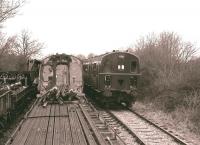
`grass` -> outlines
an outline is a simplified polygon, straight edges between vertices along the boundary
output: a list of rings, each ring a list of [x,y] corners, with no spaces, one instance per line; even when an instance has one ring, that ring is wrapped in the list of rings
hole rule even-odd
[[[200,139],[199,126],[198,128],[191,119],[191,115],[192,113],[184,108],[178,108],[175,110],[169,113],[167,113],[157,108],[154,103],[140,102],[136,102],[133,107],[134,110],[143,115],[147,118],[153,120],[153,122],[158,123],[160,127],[161,126],[168,130],[168,131],[172,131],[175,134],[179,134],[177,135],[181,137],[179,138],[187,139],[185,140],[195,143],[193,144],[198,144],[200,143]]]

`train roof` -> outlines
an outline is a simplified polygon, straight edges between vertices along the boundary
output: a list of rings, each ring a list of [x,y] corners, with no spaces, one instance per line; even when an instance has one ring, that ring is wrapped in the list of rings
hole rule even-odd
[[[129,54],[134,56],[139,60],[138,56],[137,56],[134,54],[129,52],[121,51],[112,51],[114,52],[109,52],[99,55],[86,59],[83,60],[84,64],[85,63],[93,61],[96,62],[94,61],[98,62],[102,61],[103,58],[108,55],[118,53]]]
[[[45,63],[43,62],[48,59],[49,59],[54,56],[57,57],[63,56],[64,57],[69,57],[67,58],[71,59],[71,57],[78,59],[80,62],[81,60],[81,59],[73,55],[69,55],[64,53],[60,54],[56,53],[57,54],[53,54],[46,57],[41,60],[41,62]]]

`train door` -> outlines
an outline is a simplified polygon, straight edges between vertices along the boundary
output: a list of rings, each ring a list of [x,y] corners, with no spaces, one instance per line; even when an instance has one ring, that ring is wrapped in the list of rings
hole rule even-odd
[[[70,85],[69,82],[69,69],[67,65],[57,65],[56,70],[56,86],[61,86],[65,85],[69,86]]]

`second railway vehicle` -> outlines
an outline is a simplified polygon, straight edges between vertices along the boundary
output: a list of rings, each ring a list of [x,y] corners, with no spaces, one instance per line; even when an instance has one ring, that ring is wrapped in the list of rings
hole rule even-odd
[[[140,75],[139,68],[139,58],[136,56],[128,52],[113,51],[113,52],[90,58],[83,61],[84,79],[84,84],[85,91],[95,96],[95,98],[104,104],[111,103],[124,103],[128,106],[131,106],[134,101],[135,103],[136,97],[138,79]]]
[[[82,67],[82,62],[76,57],[71,55],[61,54],[55,54],[57,55],[52,55],[42,60],[41,63],[39,74],[39,83],[38,87],[41,94],[43,94],[55,86],[56,86],[61,89],[73,90],[77,92],[82,92]]]

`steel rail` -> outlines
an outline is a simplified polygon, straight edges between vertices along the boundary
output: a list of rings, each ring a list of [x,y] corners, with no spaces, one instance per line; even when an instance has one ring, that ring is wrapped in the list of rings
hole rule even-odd
[[[83,111],[84,116],[88,122],[88,123],[90,126],[95,135],[97,141],[99,145],[107,145],[106,141],[104,139],[99,133],[96,127],[95,128],[95,124],[92,122],[90,117],[89,116],[89,115],[85,110],[82,105],[79,104],[79,108],[80,106],[82,113]]]
[[[107,112],[116,120],[130,133],[133,137],[137,139],[138,143],[142,145],[146,145],[147,143],[144,142],[144,140],[143,142],[141,138],[130,129],[129,128],[128,126],[116,117],[113,113],[108,110],[105,112]]]
[[[177,142],[183,145],[187,145],[185,142],[173,135],[164,129],[152,122],[141,115],[133,110],[129,108],[125,108],[127,109],[139,117],[147,122],[151,125],[152,125],[158,129],[171,137]]]

